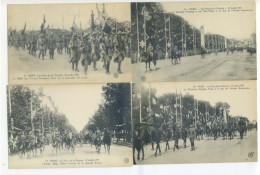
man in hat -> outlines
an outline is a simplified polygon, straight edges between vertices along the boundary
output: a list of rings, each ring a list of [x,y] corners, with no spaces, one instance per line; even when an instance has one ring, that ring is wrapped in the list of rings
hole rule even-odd
[[[115,63],[118,63],[118,67],[117,71],[118,73],[122,73],[121,70],[121,64],[125,57],[125,48],[124,35],[123,33],[119,31],[117,34],[117,35],[114,41],[115,46],[114,59],[113,59]]]
[[[48,44],[49,53],[50,57],[50,59],[54,59],[54,51],[56,47],[56,40],[53,34],[51,34],[50,37]]]
[[[98,33],[96,30],[94,33],[93,31],[92,37],[92,41],[90,42],[92,42],[91,46],[92,44],[91,56],[93,64],[93,68],[95,72],[97,70],[96,66],[96,62],[100,59],[100,55],[99,52],[100,54],[99,45]]]
[[[156,60],[154,60],[154,48],[150,42],[147,48],[148,59],[151,61],[153,61],[153,63],[156,70]]]
[[[104,39],[105,52],[106,54],[104,56],[104,63],[106,71],[106,74],[110,74],[110,63],[113,55],[114,49],[114,44],[111,39],[107,34]]]
[[[86,76],[88,68],[88,67],[91,63],[91,44],[89,40],[89,36],[86,34],[83,35],[83,40],[81,44],[80,50],[81,54],[81,61],[83,68],[84,66],[84,72]]]
[[[64,39],[61,33],[59,36],[58,42],[58,46],[57,50],[59,54],[62,54],[62,52],[64,44]]]
[[[71,58],[70,63],[72,63],[72,69],[74,72],[74,68],[75,66],[75,71],[78,71],[78,62],[80,58],[79,55],[80,39],[79,41],[78,37],[76,33],[74,33],[71,40],[69,44],[69,48],[71,49]]]
[[[188,130],[188,138],[190,139],[191,147],[191,151],[195,151],[195,147],[194,143],[196,136],[196,130],[194,124],[191,124],[189,129]]]
[[[44,60],[45,50],[46,45],[44,36],[45,35],[41,34],[39,39],[38,40],[37,47],[38,45],[39,53],[39,59],[42,55],[42,60]]]

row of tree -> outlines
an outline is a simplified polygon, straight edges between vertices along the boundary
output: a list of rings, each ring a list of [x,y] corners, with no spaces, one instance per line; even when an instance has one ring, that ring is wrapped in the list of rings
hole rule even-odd
[[[9,86],[7,95],[8,109],[8,126],[9,136],[14,136],[21,134],[21,132],[25,132],[25,134],[31,131],[35,133],[41,133],[45,135],[53,131],[53,130],[57,130],[61,132],[65,132],[65,130],[71,130],[76,133],[75,128],[69,124],[68,120],[65,114],[58,112],[57,107],[54,111],[52,107],[45,105],[43,105],[42,100],[44,98],[50,98],[41,93],[41,91],[37,92],[24,85],[18,85],[14,86]]]
[[[115,133],[117,138],[123,138],[124,141],[131,141],[131,96],[130,91],[131,93],[131,88],[129,83],[114,83],[112,84],[108,84],[102,87],[103,92],[102,93],[104,100],[99,106],[98,110],[94,114],[93,116],[83,129],[83,131],[86,130],[94,132],[99,128],[102,132],[106,128]]]
[[[165,59],[166,49],[169,55],[171,49],[175,49],[183,51],[183,47],[186,47],[185,51],[187,55],[201,54],[201,35],[200,30],[191,25],[183,18],[173,13],[166,12],[163,8],[161,4],[157,2],[144,2],[140,3],[131,3],[131,46],[133,54],[138,52],[138,45],[141,51],[150,43],[152,44],[155,50],[158,55],[158,59]],[[205,45],[208,49],[212,49],[217,48],[217,44],[224,44],[224,36],[214,34],[210,35],[205,35]],[[145,41],[144,45],[140,44]],[[230,42],[228,39],[228,45]]]
[[[195,99],[193,95],[187,94],[182,95],[181,93],[167,93],[160,96],[156,96],[156,89],[150,88],[146,88],[139,84],[133,84],[133,122],[136,128],[141,127],[145,124],[158,128],[166,123],[171,124],[176,123],[180,123],[181,125],[188,126],[193,123],[198,123],[206,125],[207,121],[211,123],[215,120],[218,120],[220,122],[227,122],[233,118],[237,120],[242,117],[245,121],[249,122],[248,117],[240,116],[233,116],[229,115],[230,105],[225,102],[217,102],[213,107],[209,101],[199,100]]]

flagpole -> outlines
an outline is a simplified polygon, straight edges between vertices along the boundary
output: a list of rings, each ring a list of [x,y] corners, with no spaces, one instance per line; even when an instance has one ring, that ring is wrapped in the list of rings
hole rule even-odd
[[[171,21],[170,23],[171,19],[170,16],[171,18],[171,14],[169,14],[169,40],[170,46],[170,50],[169,54],[171,54],[172,41],[171,40]]]
[[[167,39],[166,28],[167,30],[166,25],[166,16],[164,12],[164,14],[165,28],[165,59],[167,59],[168,52],[167,51]]]
[[[137,57],[139,62],[140,53],[139,46],[139,26],[138,22],[139,24],[138,17],[138,6],[136,1],[136,17],[137,31],[137,42],[138,50]]]
[[[142,123],[142,87],[140,83],[140,123]]]
[[[151,108],[151,84],[149,82],[149,104],[148,102],[149,106],[149,114],[150,116]]]
[[[13,139],[13,128],[14,128],[13,124],[12,111],[11,102],[11,98],[10,87],[8,87],[8,92],[9,106],[9,112],[11,123],[11,139]]]
[[[145,44],[144,49],[146,53],[147,46],[146,35],[146,23],[145,10],[145,2],[144,4],[144,8],[143,12],[144,20],[144,40]]]
[[[181,125],[182,127],[182,94],[180,90],[180,115]]]
[[[30,103],[31,111],[31,121],[32,131],[34,134],[34,130],[33,117],[33,106],[32,108],[33,94],[31,89],[31,105]]]
[[[177,111],[178,113],[177,108],[177,88],[176,90],[176,96],[175,100],[176,98],[175,102],[176,116],[175,122],[177,122],[177,118],[178,116]]]

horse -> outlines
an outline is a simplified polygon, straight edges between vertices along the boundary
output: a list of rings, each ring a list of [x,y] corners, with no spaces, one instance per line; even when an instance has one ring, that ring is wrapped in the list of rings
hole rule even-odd
[[[102,141],[101,137],[96,135],[94,140],[94,144],[97,152],[99,155],[101,148]]]
[[[59,152],[62,144],[62,137],[61,139],[60,135],[59,135],[54,136],[53,134],[52,139],[52,146],[53,150],[52,148],[52,154],[54,149],[56,152],[56,156],[57,154],[59,149]]]
[[[76,141],[75,135],[72,134],[74,133],[70,133],[66,135],[65,138],[66,138],[65,141],[67,149],[70,150],[70,148],[72,152],[75,153],[75,149]]]
[[[138,153],[137,156],[137,160],[140,160],[140,151],[142,151],[142,160],[144,160],[144,145],[143,138],[141,130],[135,130],[137,131],[133,132],[133,158],[134,164],[136,164],[135,157],[135,149],[136,149]]]
[[[108,153],[109,154],[110,154],[110,150],[111,140],[111,136],[109,132],[107,131],[105,131],[104,133],[103,142],[105,151],[105,153],[107,149]]]

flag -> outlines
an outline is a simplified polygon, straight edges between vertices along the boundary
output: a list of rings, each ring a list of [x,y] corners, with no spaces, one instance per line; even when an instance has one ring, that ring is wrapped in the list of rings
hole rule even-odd
[[[167,19],[166,17],[165,23],[170,22],[170,15]]]
[[[45,17],[45,13],[44,15],[43,20],[44,25],[46,22]]]
[[[25,31],[26,27],[26,23],[25,21],[24,28],[23,30]]]
[[[141,14],[144,16],[145,20],[150,20],[151,18],[150,14],[148,14],[150,13],[146,10],[145,5],[142,10]]]
[[[152,101],[153,105],[156,105],[157,103],[155,98],[152,98]]]

